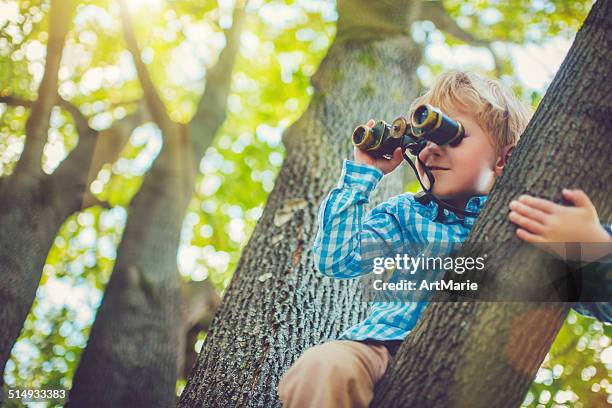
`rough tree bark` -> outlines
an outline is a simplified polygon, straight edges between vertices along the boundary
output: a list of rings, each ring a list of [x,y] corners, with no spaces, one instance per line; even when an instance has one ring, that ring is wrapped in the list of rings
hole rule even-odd
[[[202,314],[186,311],[181,306],[180,285],[176,261],[183,219],[193,191],[200,160],[225,118],[232,70],[240,45],[239,41],[244,14],[243,3],[235,9],[232,28],[227,32],[227,46],[222,52],[217,63],[207,74],[207,86],[191,124],[187,126],[172,122],[150,78],[146,67],[140,58],[140,53],[124,2],[120,2],[126,42],[133,57],[148,109],[164,136],[164,145],[154,164],[145,176],[143,184],[130,205],[129,215],[115,266],[91,332],[87,346],[75,375],[67,407],[166,407],[174,405],[176,380],[184,362],[185,337],[189,331],[188,323],[197,324]],[[197,299],[192,299],[196,305],[202,305]]]
[[[342,1],[338,3],[339,17],[337,35],[328,53],[312,79],[314,94],[308,109],[283,135],[286,157],[264,211],[240,260],[179,403],[181,407],[255,406],[264,407],[280,406],[276,394],[276,386],[280,376],[306,348],[326,339],[332,338],[364,316],[365,306],[360,300],[361,295],[354,282],[325,279],[314,270],[310,249],[315,232],[318,206],[324,195],[338,182],[343,158],[352,158],[350,135],[355,126],[372,118],[391,120],[397,115],[404,114],[415,93],[415,71],[420,60],[420,51],[410,38],[409,29],[420,4],[410,1]],[[401,173],[386,176],[373,197],[373,202],[398,193],[401,189]]]
[[[182,377],[187,378],[197,359],[197,354],[194,347],[199,333],[204,330],[208,330],[218,309],[220,301],[220,297],[212,283],[208,279],[200,282],[191,281],[182,285],[182,316],[181,321],[182,325],[179,337],[178,362],[177,360],[178,372]]]
[[[585,190],[596,206],[601,220],[606,222],[612,219],[612,148],[610,142],[612,131],[612,104],[609,97],[612,92],[612,43],[608,40],[612,34],[612,3],[604,0],[596,3],[578,33],[572,47],[523,136],[507,170],[491,194],[491,198],[465,245],[463,255],[474,254],[477,243],[489,242],[488,265],[496,273],[487,275],[497,290],[507,287],[520,288],[532,296],[545,297],[553,293],[533,293],[539,284],[562,277],[563,270],[555,270],[556,275],[543,276],[547,271],[543,259],[535,252],[524,253],[525,246],[507,244],[517,240],[514,236],[514,228],[507,220],[507,206],[510,200],[524,192],[559,201],[562,187],[579,187]],[[386,375],[377,387],[373,407],[518,407],[566,316],[569,303],[472,303],[433,303],[428,306],[415,330],[407,338]]]

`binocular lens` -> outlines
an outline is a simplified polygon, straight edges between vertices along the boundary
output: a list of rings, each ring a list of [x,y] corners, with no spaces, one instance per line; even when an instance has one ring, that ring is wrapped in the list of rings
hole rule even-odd
[[[353,144],[357,146],[361,146],[363,144],[367,134],[367,130],[362,126],[360,126],[354,131],[353,136]]]
[[[429,115],[429,110],[427,106],[425,105],[421,105],[415,110],[414,115],[415,124],[420,125],[422,125],[427,119]]]

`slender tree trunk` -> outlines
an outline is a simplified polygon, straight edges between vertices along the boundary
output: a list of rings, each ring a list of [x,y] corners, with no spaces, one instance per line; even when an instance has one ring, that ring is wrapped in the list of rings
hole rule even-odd
[[[528,293],[528,299],[554,297],[554,293],[543,293],[539,285],[563,276],[564,270],[552,270],[535,251],[525,252],[524,245],[507,245],[517,241],[513,227],[507,220],[507,206],[510,200],[524,192],[559,201],[562,187],[581,187],[594,202],[602,222],[612,220],[612,146],[609,139],[612,134],[612,105],[610,101],[612,90],[612,43],[608,40],[612,34],[612,3],[604,0],[596,3],[577,35],[574,43],[521,140],[508,169],[491,194],[491,199],[472,232],[461,254],[482,256],[476,252],[481,242],[492,242],[487,252],[489,262],[487,279],[500,291],[507,287],[518,288]],[[472,303],[433,303],[428,306],[418,325],[405,341],[391,367],[377,388],[373,407],[515,407],[519,406],[566,316],[569,303]]]
[[[314,270],[310,248],[315,234],[318,206],[326,193],[338,182],[343,158],[352,158],[351,132],[355,126],[372,118],[391,120],[397,115],[404,114],[415,94],[415,73],[421,54],[407,33],[416,8],[410,1],[386,1],[383,10],[377,2],[354,2],[340,1],[338,29],[336,39],[312,80],[315,92],[307,111],[283,135],[286,157],[263,214],[244,251],[179,403],[181,407],[255,406],[266,407],[279,406],[276,394],[276,385],[281,375],[307,347],[334,337],[364,316],[365,306],[360,300],[360,293],[354,282],[324,278]],[[402,175],[398,173],[384,178],[373,199],[378,200],[400,192]]]
[[[182,367],[185,350],[186,321],[181,303],[179,279],[176,262],[183,219],[193,192],[199,161],[225,119],[232,70],[238,49],[243,16],[243,7],[237,7],[233,24],[227,35],[227,45],[221,54],[218,62],[207,74],[207,87],[193,120],[194,138],[189,134],[189,127],[173,123],[168,116],[143,63],[125,8],[122,9],[126,39],[136,65],[149,110],[164,135],[164,146],[130,206],[129,216],[115,266],[91,332],[87,346],[75,375],[68,406],[73,407],[167,407],[175,404],[175,388],[178,372]]]

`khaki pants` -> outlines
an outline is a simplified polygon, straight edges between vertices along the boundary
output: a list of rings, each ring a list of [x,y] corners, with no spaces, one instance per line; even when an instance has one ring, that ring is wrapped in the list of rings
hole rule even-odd
[[[278,387],[278,395],[285,408],[299,407],[334,408],[368,407],[373,397],[374,385],[381,379],[387,368],[391,355],[385,346],[381,345],[366,344],[356,341],[340,340],[326,343],[309,348],[289,369],[281,378]]]

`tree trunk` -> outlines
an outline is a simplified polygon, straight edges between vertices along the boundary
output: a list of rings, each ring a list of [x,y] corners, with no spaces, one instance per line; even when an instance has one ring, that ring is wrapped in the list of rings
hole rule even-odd
[[[197,354],[194,347],[197,341],[198,335],[201,331],[209,329],[213,319],[218,309],[220,301],[220,297],[210,280],[202,281],[191,281],[182,285],[182,326],[179,338],[180,344],[177,364],[179,373],[183,378],[187,378],[197,359]]]
[[[116,152],[105,148],[107,143],[96,144],[98,132],[89,127],[87,120],[73,104],[57,96],[57,78],[65,40],[69,27],[74,3],[68,0],[57,0],[52,3],[49,15],[50,22],[44,75],[38,90],[38,97],[36,101],[23,100],[13,95],[0,95],[0,102],[13,106],[23,106],[32,109],[26,124],[26,144],[22,155],[12,174],[0,180],[0,229],[3,233],[0,239],[0,338],[0,372],[2,372],[34,299],[44,264],[57,232],[67,217],[94,201],[87,188],[92,180],[90,175],[95,175],[105,162],[114,161]],[[54,106],[60,106],[72,116],[79,138],[78,144],[52,175],[43,174],[41,167],[41,155],[46,142],[51,111]],[[113,140],[127,140],[128,132],[143,121],[145,114],[137,114],[117,121],[108,129],[101,132],[101,139],[113,136]],[[0,376],[0,386],[4,377]]]
[[[612,22],[612,2],[599,0],[593,7],[566,58],[522,138],[509,166],[491,194],[491,198],[459,256],[480,255],[476,249],[488,241],[488,269],[496,273],[487,274],[488,283],[501,291],[508,286],[528,292],[527,299],[554,298],[554,294],[535,289],[541,284],[564,277],[561,269],[550,271],[550,265],[534,251],[525,252],[526,245],[519,245],[514,233],[515,227],[507,221],[508,203],[523,192],[560,202],[562,187],[578,187],[583,189],[593,201],[603,222],[612,219],[612,170],[611,161],[612,107],[609,96],[612,92],[612,45],[610,41]],[[487,303],[481,302],[447,303],[437,302],[429,305],[412,333],[406,339],[383,380],[377,386],[373,407],[515,407],[519,406],[566,316],[570,304],[558,302]]]
[[[363,1],[355,2],[339,1],[338,34],[312,81],[315,93],[307,110],[283,135],[286,157],[264,211],[240,260],[179,403],[181,407],[255,406],[266,407],[279,406],[276,394],[276,386],[281,375],[305,349],[323,340],[334,338],[364,317],[365,305],[360,300],[361,293],[354,282],[323,278],[314,268],[311,258],[311,244],[316,232],[318,206],[324,196],[338,181],[343,159],[352,157],[351,133],[355,126],[371,118],[391,120],[399,114],[405,114],[410,102],[415,96],[415,72],[420,59],[420,52],[407,33],[417,8],[410,1],[388,1],[382,11],[377,2]],[[401,173],[386,176],[373,197],[375,201],[401,192]]]
[[[186,188],[193,178],[191,165],[183,159],[193,153],[184,143],[184,148],[178,152],[166,145],[147,174],[141,188],[134,198],[130,207],[128,222],[118,252],[117,260],[75,377],[67,407],[168,407],[175,403],[175,384],[177,377],[177,352],[179,348],[180,310],[179,276],[176,272],[176,259],[182,222],[192,191]],[[178,139],[178,134],[164,135]]]
[[[199,314],[184,317],[176,262],[183,219],[193,192],[199,161],[225,119],[232,70],[239,47],[239,40],[244,13],[242,7],[236,8],[232,26],[227,35],[227,44],[216,65],[207,74],[207,86],[193,121],[195,138],[191,138],[189,127],[172,123],[140,58],[140,53],[125,8],[121,5],[126,41],[133,56],[148,108],[164,136],[164,146],[131,204],[127,223],[115,266],[74,379],[67,407],[166,407],[174,405],[176,382],[183,362],[185,347],[186,324],[182,317],[192,319]]]
[[[31,112],[26,123],[26,142],[22,156],[12,175],[2,182],[0,192],[0,268],[0,352],[0,372],[4,372],[4,367],[34,299],[44,263],[54,237],[65,218],[80,206],[82,181],[78,176],[66,180],[58,171],[49,177],[43,173],[40,164],[43,148],[47,140],[47,132],[52,108],[57,102],[57,75],[73,8],[69,0],[57,0],[51,7],[49,15],[50,24],[44,75],[38,90],[38,99],[30,104]],[[84,139],[80,150],[90,148]],[[93,136],[89,132],[83,139]],[[4,377],[0,376],[0,387]]]

